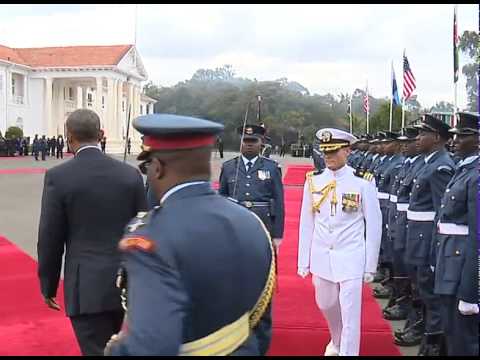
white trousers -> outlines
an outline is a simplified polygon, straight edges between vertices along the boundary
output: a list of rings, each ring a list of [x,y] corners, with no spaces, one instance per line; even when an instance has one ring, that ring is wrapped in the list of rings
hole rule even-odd
[[[360,338],[361,314],[362,286],[363,280],[361,278],[335,283],[313,275],[312,278],[315,289],[315,299],[317,304],[327,321],[332,341],[340,356],[359,356]]]

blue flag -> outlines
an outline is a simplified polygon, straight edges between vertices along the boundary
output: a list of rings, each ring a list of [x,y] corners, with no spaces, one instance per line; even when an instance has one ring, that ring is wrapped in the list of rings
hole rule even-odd
[[[398,95],[398,91],[397,84],[393,67],[393,63],[392,66],[392,93],[393,105],[396,106],[401,105],[400,100]]]

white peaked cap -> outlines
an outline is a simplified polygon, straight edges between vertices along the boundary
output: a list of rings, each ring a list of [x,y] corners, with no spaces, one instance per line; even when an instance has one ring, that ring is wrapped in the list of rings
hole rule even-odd
[[[316,134],[317,139],[324,143],[328,143],[333,140],[335,141],[342,140],[349,143],[350,145],[358,141],[358,138],[348,132],[341,130],[333,128],[324,128],[317,131]]]

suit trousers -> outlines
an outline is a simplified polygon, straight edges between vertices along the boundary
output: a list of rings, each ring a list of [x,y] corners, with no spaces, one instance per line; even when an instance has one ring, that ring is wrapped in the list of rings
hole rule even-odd
[[[479,332],[479,314],[473,315],[462,315],[458,310],[458,299],[454,296],[445,296],[440,296],[442,316],[442,323],[447,344],[447,351],[449,356],[478,356],[479,352],[479,344],[478,340]]]
[[[315,299],[317,304],[327,321],[332,341],[335,348],[339,350],[339,355],[344,356],[358,356],[360,345],[361,306],[362,294],[362,278],[343,281],[339,283],[332,282],[313,275],[312,279],[315,289]]]
[[[111,336],[118,333],[121,328],[124,316],[124,310],[119,310],[117,311],[111,311],[93,314],[86,314],[70,317],[73,328],[83,356],[87,356],[96,355],[103,356],[103,352],[107,342],[110,340]]]

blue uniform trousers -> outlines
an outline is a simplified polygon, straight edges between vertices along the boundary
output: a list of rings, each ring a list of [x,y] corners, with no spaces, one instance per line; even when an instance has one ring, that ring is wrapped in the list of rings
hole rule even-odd
[[[458,310],[458,299],[454,296],[445,296],[440,296],[442,318],[444,331],[447,344],[447,351],[449,356],[453,355],[458,356],[479,356],[479,345],[478,341],[479,331],[479,314],[473,315],[462,315]]]

